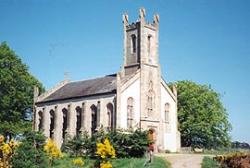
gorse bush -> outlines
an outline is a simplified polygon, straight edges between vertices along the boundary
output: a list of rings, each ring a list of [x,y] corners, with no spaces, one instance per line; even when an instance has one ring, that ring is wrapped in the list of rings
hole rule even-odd
[[[11,159],[14,153],[15,148],[19,145],[18,144],[12,140],[9,141],[9,143],[5,143],[4,140],[5,139],[4,136],[0,135],[0,168],[9,168],[11,167],[10,162]]]
[[[82,167],[84,164],[84,160],[83,162],[82,158],[77,158],[72,161],[74,163],[72,164],[78,167]]]
[[[52,139],[48,139],[48,140],[44,147],[44,151],[45,151],[49,159],[49,164],[52,165],[53,165],[55,159],[63,157],[62,156],[62,154],[60,150]]]
[[[101,168],[112,168],[112,164],[111,164],[110,160],[115,158],[116,156],[115,150],[111,144],[108,138],[105,138],[103,142],[98,142],[96,145],[96,154],[98,157],[97,162],[97,166]]]

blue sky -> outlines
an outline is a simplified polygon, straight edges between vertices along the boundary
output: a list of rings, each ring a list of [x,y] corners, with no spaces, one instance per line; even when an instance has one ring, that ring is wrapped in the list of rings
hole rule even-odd
[[[135,21],[138,16],[138,9],[143,6],[147,11],[147,20],[151,22],[154,13],[160,13],[160,60],[163,76],[169,82],[188,79],[201,84],[210,84],[218,92],[222,94],[222,101],[229,114],[229,119],[233,126],[232,135],[233,140],[245,141],[250,143],[250,40],[250,0],[155,0],[142,1],[138,0],[93,0],[89,1],[75,0],[0,0],[0,41],[6,41],[30,68],[30,72],[40,80],[46,88],[50,88],[64,78],[64,72],[69,72],[71,80],[80,80],[117,72],[122,64],[123,48],[122,14],[127,11],[130,21]]]

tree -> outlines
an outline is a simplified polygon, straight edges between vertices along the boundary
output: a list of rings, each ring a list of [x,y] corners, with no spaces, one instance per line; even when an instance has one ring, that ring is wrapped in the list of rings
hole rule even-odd
[[[214,148],[222,146],[228,146],[230,143],[229,131],[231,130],[231,125],[228,120],[228,115],[220,99],[220,95],[216,92],[209,86],[205,85],[200,85],[190,81],[181,81],[174,83],[177,85],[178,97],[178,113],[179,129],[181,133],[181,142],[182,146],[201,147],[210,148]]]
[[[0,133],[7,135],[11,135],[20,133],[26,130],[31,130],[31,122],[27,120],[27,114],[31,112],[33,101],[33,90],[34,86],[38,87],[40,91],[44,90],[41,83],[33,76],[29,73],[28,68],[15,53],[7,44],[8,43],[4,42],[0,44],[0,124]]]

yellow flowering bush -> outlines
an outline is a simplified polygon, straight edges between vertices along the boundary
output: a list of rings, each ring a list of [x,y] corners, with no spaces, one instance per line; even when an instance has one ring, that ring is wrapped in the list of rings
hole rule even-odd
[[[96,154],[102,158],[102,159],[109,158],[115,158],[116,156],[115,151],[112,145],[111,145],[109,140],[107,139],[109,138],[105,138],[104,142],[102,144],[101,142],[97,143],[97,149]]]
[[[100,168],[112,168],[112,165],[109,160],[116,157],[115,149],[114,148],[111,144],[108,138],[105,138],[103,142],[104,143],[100,142],[96,144],[96,149],[97,147],[96,152],[97,156],[101,157],[100,158]]]
[[[5,139],[3,135],[0,135],[0,168],[11,168],[11,166],[9,162],[10,162],[10,160],[14,153],[14,149],[17,147],[17,143],[14,142],[14,140],[10,140],[9,143],[5,143],[4,140]]]
[[[102,162],[100,165],[100,168],[112,168],[112,163],[111,165],[110,161],[104,162],[106,161]]]
[[[48,140],[44,147],[44,150],[48,156],[50,161],[50,164],[53,164],[54,159],[59,158],[63,157],[62,156],[62,154],[60,150],[52,139],[48,139]]]
[[[80,167],[84,165],[84,160],[83,162],[82,158],[77,158],[72,161],[75,166],[79,166]]]

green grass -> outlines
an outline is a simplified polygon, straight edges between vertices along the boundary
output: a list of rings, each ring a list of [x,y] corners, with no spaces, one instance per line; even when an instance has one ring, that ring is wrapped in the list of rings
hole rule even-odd
[[[130,158],[118,159],[114,159],[112,162],[113,168],[170,168],[170,164],[166,161],[163,159],[159,157],[154,157],[154,158],[153,162],[144,166],[146,159],[147,158]],[[59,160],[55,161],[53,168],[78,168],[72,164],[72,160],[75,158],[65,157],[64,158]],[[92,160],[85,159],[83,168],[94,168],[90,166],[92,165],[93,166],[94,161]]]
[[[217,162],[211,158],[209,157],[204,157],[202,163],[202,168],[221,168],[221,167],[218,162]]]
[[[219,149],[211,150],[205,149],[203,153],[206,154],[221,155],[228,154],[228,153],[243,152],[250,152],[250,150],[248,149],[244,149],[230,148],[217,148]]]

